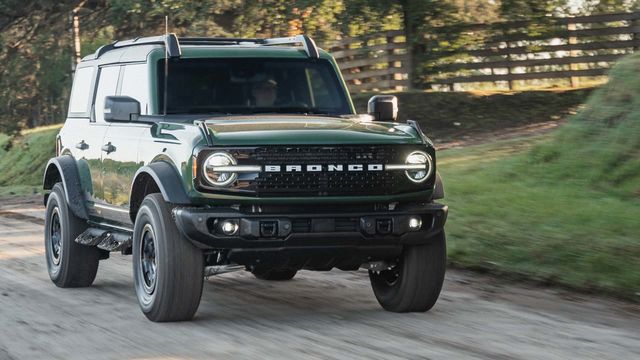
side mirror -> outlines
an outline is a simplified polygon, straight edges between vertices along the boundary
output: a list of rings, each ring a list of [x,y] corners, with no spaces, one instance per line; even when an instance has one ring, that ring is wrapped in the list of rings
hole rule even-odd
[[[397,118],[398,108],[398,104],[397,97],[390,95],[377,95],[370,98],[368,102],[368,114],[373,116],[374,121],[382,121],[395,122]]]
[[[104,120],[108,122],[126,122],[135,121],[141,112],[140,107],[140,103],[135,99],[128,96],[108,96],[105,98],[104,115]]]

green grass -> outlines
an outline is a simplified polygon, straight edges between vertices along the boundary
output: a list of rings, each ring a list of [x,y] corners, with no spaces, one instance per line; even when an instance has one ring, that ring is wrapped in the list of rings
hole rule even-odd
[[[629,298],[637,298],[640,288],[640,201],[633,199],[624,199],[611,192],[595,189],[578,176],[560,178],[539,168],[530,169],[530,147],[548,146],[556,140],[551,136],[506,141],[494,144],[440,152],[439,163],[440,172],[445,180],[446,202],[451,207],[447,224],[449,255],[453,263],[471,268],[492,270],[497,273],[539,280],[585,290],[601,291]]]
[[[25,131],[15,138],[11,138],[3,134],[0,134],[0,196],[33,194],[41,191],[43,171],[47,161],[55,155],[55,138],[59,130],[60,126],[49,126]]]

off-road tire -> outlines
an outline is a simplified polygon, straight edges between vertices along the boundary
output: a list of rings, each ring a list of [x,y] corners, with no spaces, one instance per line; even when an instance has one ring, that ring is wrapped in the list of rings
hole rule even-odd
[[[204,273],[204,257],[202,251],[197,248],[189,241],[183,237],[176,226],[171,213],[172,207],[164,201],[162,195],[157,193],[146,196],[140,207],[134,224],[133,245],[133,269],[135,290],[142,311],[149,320],[156,322],[183,321],[192,319],[198,308],[202,293]]]
[[[277,281],[285,281],[293,279],[297,273],[297,270],[293,269],[280,269],[255,267],[251,271],[255,277],[262,280]]]
[[[427,244],[421,245],[406,246],[400,257],[396,259],[397,263],[395,269],[378,272],[368,271],[374,293],[381,306],[386,310],[394,312],[424,312],[430,310],[435,304],[441,291],[446,267],[446,241],[444,231],[431,238]]]
[[[56,183],[53,187],[47,201],[44,230],[45,252],[47,267],[50,278],[55,285],[62,288],[73,287],[87,287],[92,284],[96,276],[99,264],[99,249],[95,247],[82,245],[75,242],[76,237],[86,230],[88,226],[85,221],[75,216],[68,207],[62,183]]]

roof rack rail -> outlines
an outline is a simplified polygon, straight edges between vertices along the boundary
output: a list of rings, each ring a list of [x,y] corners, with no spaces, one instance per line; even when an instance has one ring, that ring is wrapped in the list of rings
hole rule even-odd
[[[233,38],[211,37],[180,37],[179,40],[181,44],[198,45],[220,45],[248,43],[253,43],[257,44],[261,43],[264,39],[248,38]]]
[[[116,41],[110,44],[105,45],[97,49],[93,59],[97,59],[104,54],[114,49],[139,45],[147,45],[158,44],[165,45],[169,57],[172,58],[181,56],[181,51],[177,36],[173,33],[169,33],[171,34],[149,37],[140,37],[133,39],[120,41]]]
[[[287,45],[299,43],[303,45],[305,51],[309,57],[314,58],[319,58],[319,52],[315,43],[313,39],[305,35],[296,35],[298,36],[277,38],[263,39],[259,44],[266,45]]]
[[[239,45],[247,43],[264,46],[279,45],[288,45],[301,44],[309,58],[319,58],[319,52],[314,40],[305,35],[299,35],[291,37],[271,38],[267,39],[245,38],[197,37],[189,37],[179,38],[173,33],[165,35],[130,39],[132,40],[117,41],[103,46],[97,49],[92,59],[97,59],[109,51],[119,48],[140,45],[147,45],[154,44],[165,45],[169,58],[181,57],[181,52],[180,45]]]

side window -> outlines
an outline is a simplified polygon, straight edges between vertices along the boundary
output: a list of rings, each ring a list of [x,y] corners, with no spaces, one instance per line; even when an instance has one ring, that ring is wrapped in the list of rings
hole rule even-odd
[[[90,95],[92,93],[91,84],[94,72],[94,67],[84,67],[76,70],[71,93],[69,105],[69,116],[75,115],[80,116],[88,114]]]
[[[112,66],[100,69],[94,108],[94,118],[96,122],[104,122],[104,112],[105,96],[116,95],[120,66]]]
[[[149,100],[149,87],[147,65],[144,64],[125,65],[123,71],[124,71],[120,95],[125,96],[129,96],[139,101],[142,115],[148,114]]]

